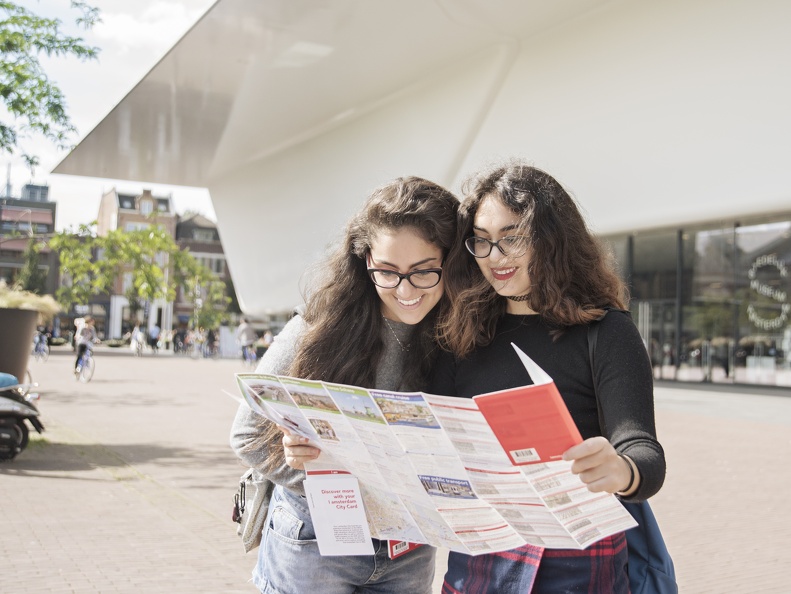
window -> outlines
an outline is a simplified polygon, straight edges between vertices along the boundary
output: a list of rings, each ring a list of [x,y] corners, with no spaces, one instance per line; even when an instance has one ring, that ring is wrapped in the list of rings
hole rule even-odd
[[[150,200],[144,200],[140,202],[140,210],[143,215],[150,215],[153,211],[153,202]]]
[[[633,299],[674,299],[676,294],[677,242],[677,231],[663,233],[635,235],[633,239],[632,285],[631,290]]]
[[[215,235],[214,230],[208,229],[199,229],[195,228],[197,229],[193,229],[193,239],[197,241],[204,241],[208,242],[215,241]]]
[[[791,239],[791,219],[783,215],[744,224],[729,222],[670,231],[643,232],[631,236],[632,250],[619,249],[622,236],[606,238],[623,265],[631,260],[631,310],[652,358],[656,377],[689,381],[785,385],[791,385]]]
[[[205,256],[195,256],[198,263],[219,276],[224,275],[226,263],[224,256],[220,255],[213,255],[209,256],[203,255]]]

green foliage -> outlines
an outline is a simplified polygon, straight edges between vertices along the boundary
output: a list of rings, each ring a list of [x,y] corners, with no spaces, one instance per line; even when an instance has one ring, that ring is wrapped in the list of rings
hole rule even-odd
[[[194,310],[191,327],[216,328],[227,319],[228,307],[231,302],[231,298],[227,296],[227,286],[210,270],[201,264],[186,251],[174,254],[174,268],[177,285],[181,286],[187,299],[193,302]]]
[[[98,49],[84,44],[82,38],[69,36],[63,33],[60,20],[41,17],[15,2],[0,1],[0,96],[11,120],[0,120],[0,149],[9,153],[14,152],[22,136],[31,133],[38,133],[53,142],[60,148],[68,148],[67,140],[76,131],[67,113],[65,99],[60,89],[48,78],[39,60],[39,56],[73,56],[82,60],[97,59]],[[81,1],[72,0],[71,5],[79,14],[75,21],[87,29],[99,21],[98,10]],[[28,159],[28,167],[33,162]]]
[[[107,291],[115,277],[110,275],[110,267],[106,266],[101,262],[93,262],[93,256],[98,238],[94,237],[90,225],[80,225],[78,231],[74,233],[64,231],[57,234],[50,239],[50,248],[59,253],[61,280],[61,285],[57,292],[57,296],[59,300],[67,310],[74,304],[87,304],[93,295],[101,295]]]
[[[190,296],[196,305],[191,323],[192,327],[210,329],[215,329],[228,320],[228,311],[227,307],[231,300],[226,294],[226,284],[217,278],[205,280],[197,285],[198,289],[197,293],[193,291]],[[204,268],[209,274],[213,273]],[[196,298],[196,294],[201,296]]]
[[[23,265],[16,279],[16,283],[24,290],[37,294],[43,294],[46,290],[46,271],[40,268],[40,246],[37,239],[31,237],[23,254]]]
[[[65,307],[69,308],[74,304],[87,304],[93,297],[108,293],[116,279],[131,274],[131,282],[125,294],[133,310],[139,310],[142,304],[160,299],[174,301],[179,286],[195,305],[196,317],[205,322],[203,327],[216,327],[224,318],[230,298],[225,296],[226,285],[211,271],[202,265],[187,251],[181,251],[172,236],[164,229],[158,226],[132,231],[115,230],[102,237],[94,236],[91,226],[82,225],[76,233],[61,231],[50,240],[50,246],[59,253],[62,283],[56,296]]]
[[[35,169],[40,165],[40,161],[38,157],[33,155],[23,154],[22,156],[23,160],[30,171],[30,175],[31,183],[35,176]]]

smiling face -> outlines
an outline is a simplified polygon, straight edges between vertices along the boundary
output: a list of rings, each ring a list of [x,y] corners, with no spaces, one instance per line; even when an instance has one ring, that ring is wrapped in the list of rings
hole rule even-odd
[[[528,270],[530,251],[518,257],[506,256],[495,246],[487,257],[475,259],[482,273],[498,294],[506,297],[527,295],[531,286]],[[488,195],[481,201],[474,218],[474,236],[496,241],[505,237],[524,234],[520,227],[520,217],[509,209],[496,195]],[[507,312],[517,314],[530,314],[535,313],[526,302],[507,301]]]
[[[371,268],[390,270],[404,274],[420,270],[441,268],[443,258],[442,250],[437,246],[428,242],[412,228],[402,228],[395,230],[384,230],[377,233],[371,244],[367,265]],[[384,288],[374,285],[382,303],[382,314],[388,319],[412,325],[419,323],[441,299],[444,289],[442,280],[434,287],[427,289],[417,289],[407,279],[403,279],[396,288]]]

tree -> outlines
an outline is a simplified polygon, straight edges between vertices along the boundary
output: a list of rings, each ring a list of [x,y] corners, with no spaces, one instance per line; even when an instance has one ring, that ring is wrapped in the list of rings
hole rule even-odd
[[[192,328],[211,328],[215,329],[221,324],[227,320],[227,306],[232,299],[226,295],[226,284],[220,280],[210,271],[204,267],[200,267],[206,272],[200,272],[193,277],[192,282],[185,285],[185,294],[194,304],[194,311],[191,321]]]
[[[40,161],[38,157],[33,155],[23,154],[22,156],[24,161],[30,173],[30,180],[32,184],[35,177],[35,170],[38,165],[40,165]]]
[[[113,230],[105,236],[94,236],[91,226],[82,225],[76,233],[62,231],[51,238],[50,247],[58,252],[63,282],[57,293],[59,300],[66,309],[75,304],[88,304],[93,297],[108,293],[117,278],[128,275],[129,282],[125,294],[131,306],[139,308],[142,303],[160,300],[173,301],[179,286],[195,305],[196,317],[217,326],[225,314],[230,299],[225,296],[225,284],[211,271],[200,263],[187,251],[182,251],[168,232],[158,226],[133,231]]]
[[[37,294],[43,294],[46,290],[46,271],[40,267],[40,250],[41,248],[37,239],[31,237],[23,254],[23,264],[17,277],[16,282],[22,289]]]
[[[231,299],[227,294],[227,285],[218,278],[216,274],[201,264],[185,250],[174,254],[174,267],[176,282],[182,289],[187,299],[192,301],[194,305],[194,311],[191,323],[192,328],[216,328],[226,320],[229,306]]]
[[[73,304],[87,304],[93,296],[106,293],[114,280],[113,268],[98,260],[94,262],[94,255],[98,248],[98,238],[94,236],[90,225],[81,225],[76,232],[63,231],[53,236],[50,240],[50,248],[59,253],[61,279],[61,285],[56,295],[67,312]]]
[[[67,140],[76,131],[66,111],[65,99],[60,89],[48,78],[39,60],[39,56],[73,56],[83,60],[97,59],[99,49],[84,44],[82,38],[65,35],[61,28],[62,21],[39,16],[17,3],[0,0],[0,95],[7,111],[0,123],[0,149],[11,154],[17,151],[21,138],[29,133],[40,134],[54,143],[60,148],[68,148]],[[87,29],[100,20],[98,10],[79,0],[71,0],[71,7],[78,11],[77,24]],[[36,157],[25,156],[29,164]]]

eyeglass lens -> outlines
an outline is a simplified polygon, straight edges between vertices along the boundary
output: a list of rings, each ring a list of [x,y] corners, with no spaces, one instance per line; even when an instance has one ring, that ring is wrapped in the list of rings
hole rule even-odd
[[[480,237],[471,237],[465,240],[465,246],[470,253],[477,258],[484,258],[489,256],[493,248],[497,247],[500,252],[505,256],[518,257],[525,254],[528,248],[527,237],[516,235],[514,236],[506,236],[497,241],[492,241],[488,239]]]
[[[409,281],[415,288],[425,289],[434,287],[439,283],[441,276],[441,270],[437,269],[423,270],[419,270],[404,274],[393,271],[378,269],[369,269],[369,273],[373,282],[377,285],[383,288],[395,288],[405,279]]]

